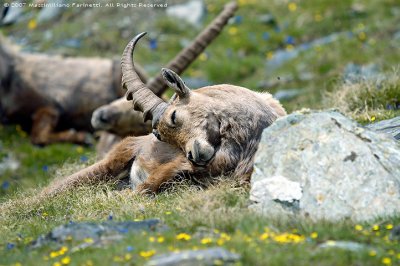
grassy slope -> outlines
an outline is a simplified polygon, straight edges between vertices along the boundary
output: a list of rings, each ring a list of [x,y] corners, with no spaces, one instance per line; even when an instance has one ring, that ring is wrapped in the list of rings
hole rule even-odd
[[[72,264],[131,264],[140,265],[145,260],[139,252],[155,250],[156,255],[169,250],[201,248],[220,245],[237,252],[243,256],[241,264],[248,265],[375,265],[390,262],[394,265],[399,263],[400,247],[386,238],[389,231],[385,226],[399,223],[399,218],[378,220],[379,228],[366,223],[361,231],[356,230],[354,224],[347,222],[339,224],[315,223],[303,218],[285,218],[273,220],[258,216],[247,210],[248,200],[248,190],[237,186],[236,181],[225,181],[206,190],[198,190],[184,185],[154,198],[141,197],[128,192],[113,191],[111,185],[103,185],[97,188],[83,188],[44,202],[20,199],[35,195],[34,188],[57,175],[60,167],[64,173],[83,166],[81,155],[93,158],[93,150],[73,145],[52,145],[45,148],[32,147],[25,135],[19,128],[2,126],[0,130],[1,142],[0,154],[1,158],[11,153],[21,162],[21,166],[16,173],[7,172],[0,177],[0,182],[7,181],[12,185],[7,189],[0,189],[1,202],[6,203],[0,211],[0,265],[18,262],[30,265],[52,264],[69,255]],[[304,88],[304,93],[297,99],[284,103],[289,111],[304,107],[333,107],[323,105],[322,96],[326,91],[333,91],[342,87],[338,79],[347,63],[353,62],[361,64],[376,63],[386,72],[397,66],[400,58],[400,45],[392,37],[400,22],[400,7],[395,0],[374,0],[362,1],[363,13],[358,15],[351,11],[352,1],[320,0],[295,2],[242,0],[238,13],[242,18],[241,23],[231,24],[199,60],[186,72],[186,76],[205,77],[216,83],[227,82],[255,88],[260,80],[268,80],[290,76],[295,77],[292,82],[267,89],[273,92],[279,89],[292,88]],[[144,45],[137,55],[138,61],[145,65],[153,74],[175,54],[181,49],[177,41],[183,36],[191,40],[199,30],[170,19],[161,18],[148,25],[139,22],[134,29],[128,25],[114,30],[124,16],[131,16],[132,10],[119,10],[115,12],[99,9],[83,17],[76,11],[68,10],[61,18],[59,23],[37,26],[31,31],[25,23],[3,30],[5,34],[16,38],[28,35],[28,45],[42,51],[72,55],[97,56],[118,56],[132,32],[146,30],[164,34],[156,50],[152,51]],[[73,221],[105,221],[111,212],[115,220],[159,218],[171,227],[170,231],[163,233],[164,240],[161,244],[157,234],[130,236],[114,245],[103,248],[90,248],[83,251],[71,252],[71,246],[77,245],[73,241],[68,244],[69,251],[64,255],[50,258],[51,252],[61,248],[52,246],[38,250],[27,252],[26,243],[57,225]],[[295,37],[295,45],[325,36],[331,33],[353,31],[353,38],[341,37],[338,41],[302,53],[296,58],[269,72],[264,67],[266,58],[273,56],[276,49],[292,49],[284,41],[288,35]],[[369,246],[365,251],[355,252],[336,250],[318,250],[317,245],[327,240],[351,240],[363,243]],[[95,28],[89,37],[82,37],[82,47],[78,49],[68,49],[53,44],[65,39],[85,36],[80,29]],[[258,16],[272,12],[280,26],[279,33],[271,26],[258,23]],[[207,22],[219,11],[223,4],[207,1],[209,14]],[[303,236],[298,244],[280,234],[286,232]],[[210,244],[206,236],[195,236],[202,227],[212,235]],[[315,77],[308,81],[298,79],[303,72],[310,72]],[[191,237],[190,241],[177,240],[176,235],[187,232]],[[260,239],[266,228],[273,231],[266,240]],[[50,28],[54,38],[47,40],[43,37]],[[229,237],[223,237],[213,234],[214,230],[227,233]],[[267,41],[263,39],[263,32],[268,32],[270,37]],[[7,243],[17,244],[16,248],[7,249]],[[74,165],[62,168],[66,160]],[[134,247],[133,251],[127,251],[127,246]]]

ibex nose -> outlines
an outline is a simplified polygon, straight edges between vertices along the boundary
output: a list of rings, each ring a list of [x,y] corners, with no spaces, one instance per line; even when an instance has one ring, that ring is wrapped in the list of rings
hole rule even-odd
[[[187,154],[187,158],[195,164],[203,166],[207,165],[208,163],[213,157],[215,153],[215,150],[209,143],[205,142],[201,142],[198,140],[194,140],[192,146],[189,150]]]
[[[92,115],[91,123],[94,129],[98,130],[101,129],[106,129],[106,128],[110,123],[112,119],[110,113],[100,108],[100,109],[94,111]]]
[[[98,114],[98,119],[103,123],[107,123],[109,120],[106,114],[103,110],[100,110]]]

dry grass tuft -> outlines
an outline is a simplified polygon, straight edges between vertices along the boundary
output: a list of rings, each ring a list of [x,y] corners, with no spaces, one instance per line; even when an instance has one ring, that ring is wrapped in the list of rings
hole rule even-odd
[[[338,109],[345,114],[362,123],[371,122],[377,120],[387,119],[395,116],[399,114],[400,100],[400,80],[399,71],[393,71],[392,73],[388,74],[384,80],[365,80],[358,83],[340,83],[333,92],[327,92],[324,97],[324,104],[328,107],[333,107]]]

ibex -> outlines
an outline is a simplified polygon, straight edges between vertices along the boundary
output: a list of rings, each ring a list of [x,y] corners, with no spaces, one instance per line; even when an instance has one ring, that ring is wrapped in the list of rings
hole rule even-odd
[[[51,56],[43,54],[35,54],[21,53],[3,37],[0,34],[0,118],[2,122],[19,123],[26,129],[31,131],[31,141],[35,144],[47,144],[55,142],[65,142],[86,143],[89,136],[87,132],[92,130],[90,123],[91,115],[94,109],[120,97],[124,93],[121,89],[121,75],[120,62],[116,60],[96,58],[64,58],[60,56]]]
[[[192,92],[176,73],[168,69],[162,69],[162,76],[166,82],[176,93],[167,104],[157,96],[141,81],[134,68],[132,53],[137,42],[145,34],[143,33],[135,37],[125,48],[121,62],[123,75],[122,82],[127,91],[126,98],[133,101],[135,109],[143,113],[145,120],[152,119],[153,134],[141,137],[128,137],[114,147],[110,153],[100,162],[50,186],[43,193],[52,194],[83,183],[89,183],[110,178],[117,178],[130,173],[130,179],[134,188],[141,192],[157,192],[161,184],[180,174],[187,174],[198,177],[215,176],[226,174],[249,180],[253,167],[253,159],[263,130],[279,117],[287,114],[280,103],[267,93],[257,93],[242,87],[227,84],[204,87]]]
[[[150,123],[143,122],[140,112],[133,110],[130,103],[124,98],[120,98],[106,105],[100,107],[93,112],[91,123],[95,130],[105,130],[122,138],[128,136],[139,136],[147,134],[152,131]],[[197,36],[193,42],[176,56],[172,61],[167,64],[167,67],[179,74],[191,64],[194,60],[219,34],[222,30],[224,26],[233,15],[237,8],[236,4],[232,3],[225,6],[222,12]],[[168,87],[160,74],[149,81],[147,85],[157,96],[161,96]],[[100,158],[104,152],[110,145],[107,140],[119,140],[116,136],[102,133],[97,151]],[[145,83],[147,81],[142,79]]]

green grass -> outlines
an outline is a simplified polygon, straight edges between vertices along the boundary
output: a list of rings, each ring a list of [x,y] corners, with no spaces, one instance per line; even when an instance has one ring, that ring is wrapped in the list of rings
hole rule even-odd
[[[382,120],[391,118],[400,115],[400,110],[396,108],[400,103],[400,79],[396,70],[387,74],[385,80],[379,82],[379,79],[365,80],[354,84],[339,82],[334,90],[325,94],[325,101],[327,105],[332,105],[334,106],[344,113],[363,124],[369,123],[376,120]]]
[[[386,238],[391,230],[385,227],[400,224],[400,217],[384,218],[359,226],[349,221],[338,223],[314,222],[302,217],[283,217],[274,219],[260,216],[249,210],[248,189],[240,186],[233,180],[224,180],[206,189],[186,184],[179,184],[153,198],[140,196],[128,191],[115,191],[112,184],[103,184],[93,188],[81,188],[45,201],[35,198],[35,194],[55,176],[63,176],[83,167],[95,158],[93,149],[69,144],[58,144],[40,148],[31,145],[26,135],[18,126],[0,126],[0,162],[8,155],[21,163],[16,171],[8,170],[0,175],[0,236],[0,265],[15,265],[18,261],[24,265],[52,265],[66,256],[70,256],[72,265],[141,265],[147,260],[140,255],[141,251],[154,251],[157,255],[171,250],[203,248],[220,245],[241,255],[240,265],[400,265],[400,249],[397,241],[390,241]],[[275,92],[282,89],[300,88],[303,94],[283,104],[289,112],[303,108],[338,108],[362,123],[398,116],[400,111],[386,110],[386,103],[400,99],[399,80],[391,69],[398,68],[400,60],[400,46],[393,36],[398,30],[400,4],[395,0],[362,0],[355,9],[353,1],[319,0],[293,2],[241,0],[237,15],[242,18],[240,23],[229,24],[221,35],[206,50],[205,54],[186,71],[183,77],[196,77],[209,79],[213,83],[231,83],[257,90]],[[182,49],[180,41],[193,39],[200,30],[190,25],[162,16],[163,10],[151,17],[144,12],[128,9],[68,9],[57,21],[38,25],[30,30],[28,24],[38,10],[28,13],[26,19],[17,25],[1,28],[1,32],[16,39],[25,38],[27,47],[42,52],[75,56],[95,56],[118,58],[129,39],[138,32],[146,31],[158,37],[158,48],[152,51],[145,40],[138,48],[135,58],[153,75]],[[171,230],[162,233],[130,234],[122,240],[102,248],[89,248],[72,253],[72,248],[78,244],[73,240],[65,244],[69,249],[64,255],[50,258],[51,252],[60,250],[61,246],[52,245],[33,250],[29,249],[29,242],[58,225],[74,221],[105,221],[111,213],[117,221],[137,219],[160,218]],[[357,84],[350,88],[340,82],[343,71],[347,63],[376,64],[387,77],[382,90],[377,90],[366,83]],[[296,46],[336,32],[352,33],[351,38],[345,33],[332,43],[301,52],[297,57],[272,70],[264,66],[279,49],[293,49],[285,43],[286,36],[293,36]],[[365,250],[355,252],[337,249],[321,250],[318,245],[329,240],[353,241],[367,245]],[[208,12],[204,25],[215,17],[226,1],[206,0]],[[259,16],[272,13],[280,29],[259,22]],[[291,82],[279,82],[270,88],[259,88],[260,81],[277,79],[291,78]],[[61,46],[62,41],[74,38],[82,40],[80,49]],[[283,233],[294,234],[302,240],[298,243],[282,243]],[[181,232],[192,236],[188,241],[175,239]],[[313,77],[307,81],[301,78],[305,72]],[[212,242],[202,245],[202,239],[209,237]],[[13,249],[7,249],[7,243],[17,244]],[[263,239],[266,227],[269,231],[268,239]],[[269,40],[262,39],[265,33],[269,34]],[[229,236],[220,240],[222,232]],[[209,232],[200,237],[199,231]],[[163,243],[158,242],[159,237],[164,237]],[[127,251],[128,246],[134,247],[133,251]],[[10,186],[3,187],[4,182]]]
[[[2,263],[10,264],[18,261],[28,265],[51,264],[67,256],[71,258],[72,264],[81,265],[90,260],[96,265],[125,264],[141,265],[147,259],[140,255],[142,251],[153,251],[158,254],[174,250],[199,249],[215,246],[221,246],[242,255],[240,265],[286,265],[290,264],[307,265],[318,262],[318,265],[379,265],[384,257],[391,258],[393,265],[400,262],[398,256],[400,249],[397,242],[387,240],[391,225],[399,223],[399,219],[378,219],[375,224],[363,224],[361,229],[350,222],[334,223],[323,222],[315,223],[300,217],[283,217],[273,219],[257,215],[248,209],[247,191],[232,180],[221,180],[218,184],[203,190],[183,184],[166,193],[162,193],[154,198],[144,197],[129,191],[116,191],[111,189],[111,185],[101,185],[95,188],[83,188],[61,195],[49,200],[35,200],[34,191],[15,195],[1,207],[1,225],[0,232],[5,242],[0,246]],[[72,252],[73,248],[82,242],[72,240],[63,245],[69,249],[64,255],[50,258],[51,252],[58,251],[63,246],[51,245],[30,251],[28,243],[41,234],[45,234],[55,226],[73,221],[105,221],[112,212],[115,221],[138,220],[158,217],[169,226],[170,230],[160,233],[139,233],[127,235],[122,241],[100,248],[90,248]],[[319,249],[318,245],[330,240],[353,241],[366,245],[365,250],[355,252],[337,249]],[[182,233],[189,235],[190,240],[178,240],[177,236]],[[17,246],[10,250],[6,249],[6,243],[13,243]],[[127,246],[132,246],[134,250],[127,252]],[[371,256],[370,251],[375,251],[377,255]]]

